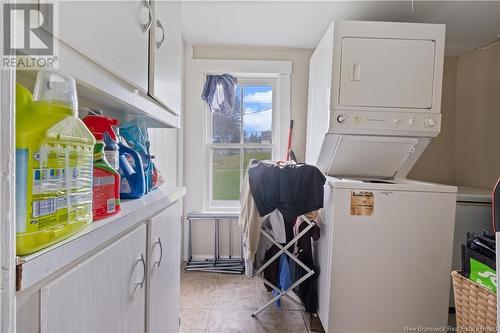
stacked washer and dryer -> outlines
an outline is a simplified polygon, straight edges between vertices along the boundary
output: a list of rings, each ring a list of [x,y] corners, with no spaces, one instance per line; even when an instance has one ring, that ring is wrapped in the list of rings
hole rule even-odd
[[[331,24],[311,57],[310,64],[306,162],[317,165],[328,177],[325,187],[325,207],[322,212],[321,237],[315,245],[315,256],[320,270],[318,278],[319,316],[326,332],[401,332],[420,327],[446,328],[447,322],[457,187],[409,180],[406,176],[431,140],[439,134],[441,121],[440,112],[444,54],[445,25],[430,24],[343,21]]]

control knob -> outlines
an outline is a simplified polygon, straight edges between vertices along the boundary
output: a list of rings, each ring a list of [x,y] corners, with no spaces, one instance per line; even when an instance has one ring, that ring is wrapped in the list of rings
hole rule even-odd
[[[425,121],[425,126],[428,127],[432,128],[436,125],[435,121],[431,118],[426,118]]]

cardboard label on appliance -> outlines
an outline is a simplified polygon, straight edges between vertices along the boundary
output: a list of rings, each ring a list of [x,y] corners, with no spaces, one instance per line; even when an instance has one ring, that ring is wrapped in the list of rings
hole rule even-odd
[[[359,216],[372,216],[374,209],[374,196],[373,192],[359,191],[351,191],[351,198],[350,215]]]

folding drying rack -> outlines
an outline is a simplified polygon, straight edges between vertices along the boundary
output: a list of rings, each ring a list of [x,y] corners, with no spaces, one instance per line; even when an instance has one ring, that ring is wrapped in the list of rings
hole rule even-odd
[[[188,261],[185,270],[188,271],[199,271],[223,273],[238,274],[243,274],[244,270],[244,261],[242,256],[234,257],[232,253],[232,224],[234,220],[238,220],[239,216],[239,212],[197,212],[187,214],[188,228]],[[193,260],[192,253],[192,220],[214,220],[214,251],[213,258],[204,260]],[[228,257],[225,258],[220,255],[220,219],[225,219],[230,220],[228,225],[229,231],[229,244]],[[241,254],[243,254],[243,245],[241,245]]]
[[[303,307],[302,303],[296,300],[296,299],[289,295],[292,291],[315,273],[315,272],[298,259],[290,252],[287,250],[291,247],[302,237],[307,234],[309,230],[315,226],[316,222],[309,220],[306,216],[302,215],[301,218],[309,225],[305,228],[290,241],[283,246],[279,243],[267,232],[262,229],[260,231],[262,236],[267,238],[280,249],[276,254],[267,261],[254,273],[254,276],[261,280],[264,284],[268,286],[279,294],[269,301],[257,310],[252,313],[252,317],[256,317],[261,312],[279,299],[285,297],[300,307]],[[274,261],[278,259],[283,253],[293,260],[305,270],[306,274],[296,281],[286,290],[282,290],[264,278],[263,275],[264,270]]]

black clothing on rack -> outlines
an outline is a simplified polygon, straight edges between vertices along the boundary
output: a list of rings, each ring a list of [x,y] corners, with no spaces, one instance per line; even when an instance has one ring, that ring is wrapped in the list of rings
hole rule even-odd
[[[272,283],[272,284],[276,286],[277,284],[278,278],[279,260],[274,260],[264,271],[264,275],[265,279]],[[265,256],[265,258],[266,262],[272,258],[279,250],[278,246],[273,245],[270,249],[266,251]],[[272,291],[272,288],[265,284],[264,285],[265,287],[268,292]]]
[[[317,312],[318,304],[317,284],[318,270],[314,264],[312,249],[312,240],[317,240],[319,237],[319,229],[316,224],[313,228],[306,232],[306,234],[297,241],[297,250],[296,257],[308,267],[314,270],[314,274],[297,287],[294,290],[301,300],[305,308],[305,311],[309,313],[313,313]],[[292,283],[294,283],[306,274],[303,268],[293,261],[291,263],[291,269]],[[299,225],[299,233],[307,227],[307,223],[303,222]]]
[[[249,164],[248,175],[250,190],[260,216],[264,216],[278,209],[284,218],[287,242],[291,241],[294,237],[292,229],[296,222],[298,216],[323,208],[325,176],[315,166],[304,164],[280,164],[270,161],[258,161],[252,160]],[[295,290],[305,306],[306,311],[312,313],[316,312],[318,299],[316,285],[316,273]],[[312,253],[311,238],[314,234],[315,240],[319,235],[319,228],[315,226],[297,242],[300,250],[297,258],[310,268],[314,267]],[[264,278],[273,284],[277,285],[279,270],[279,260],[274,260],[264,271]],[[294,268],[291,273],[292,280],[296,281],[306,274],[305,270],[292,260],[291,264]],[[280,250],[274,245],[264,253],[266,262]],[[304,223],[304,227],[300,226],[300,230],[304,230],[308,223]],[[271,290],[266,284],[266,289]]]
[[[248,169],[250,190],[260,216],[264,216],[278,209],[283,216],[284,220],[293,224],[298,216],[317,210],[323,207],[324,185],[326,179],[319,169],[314,166],[305,164],[287,164],[283,165],[270,161],[258,161],[252,160]]]
[[[279,260],[275,260],[270,264],[268,266],[264,271],[264,275],[267,280],[273,284],[277,285],[279,269]],[[290,242],[294,237],[293,227],[293,223],[285,220],[286,242]],[[274,256],[279,250],[276,245],[272,245],[265,253],[265,260],[266,262]],[[273,289],[268,286],[264,284],[268,292]],[[280,245],[286,245],[286,243]]]

